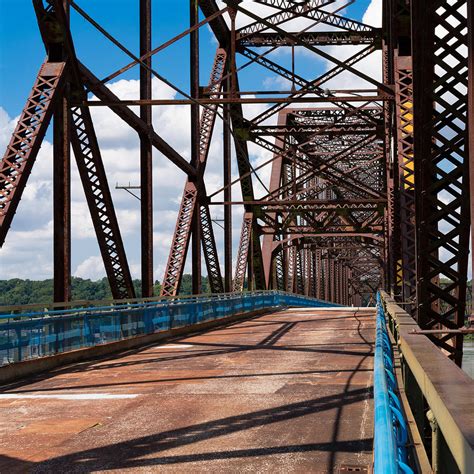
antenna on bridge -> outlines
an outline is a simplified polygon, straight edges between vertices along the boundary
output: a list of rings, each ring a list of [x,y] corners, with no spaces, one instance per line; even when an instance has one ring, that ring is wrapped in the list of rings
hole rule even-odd
[[[137,195],[133,192],[130,190],[135,189],[141,189],[141,186],[137,185],[131,185],[129,181],[129,184],[127,185],[122,186],[117,183],[116,184],[115,189],[122,189],[126,191],[130,194],[135,198],[140,201],[141,201],[141,197]]]

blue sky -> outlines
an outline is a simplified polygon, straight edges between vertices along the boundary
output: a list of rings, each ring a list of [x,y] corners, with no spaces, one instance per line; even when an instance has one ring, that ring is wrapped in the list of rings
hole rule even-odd
[[[52,156],[51,133],[47,134],[5,244],[0,251],[0,278],[19,278],[42,279],[52,277]],[[39,33],[31,0],[0,0],[0,147],[5,148],[14,125],[14,118],[20,114],[45,53]],[[139,183],[139,143],[136,134],[128,128],[111,112],[104,108],[93,108],[92,113],[132,273],[137,278],[140,273],[139,203],[123,191],[114,189],[115,184]],[[185,177],[161,155],[154,151],[154,203],[155,279],[161,279],[168,255]],[[74,162],[72,168],[72,271],[74,275],[95,279],[104,276],[103,266]],[[79,59],[101,78],[129,63],[130,59],[73,11],[71,21],[73,37]],[[134,53],[138,55],[138,0],[77,0],[81,7]],[[189,22],[189,0],[153,0],[153,48],[187,29]],[[153,108],[154,127],[184,158],[189,158],[189,109],[184,106],[168,106]],[[153,66],[162,75],[184,90],[189,88],[188,37],[153,57]],[[220,188],[222,184],[222,124],[217,120],[206,172],[208,192]],[[258,89],[290,88],[270,72],[255,65],[240,75],[241,89],[253,90]],[[310,81],[330,67],[328,62],[307,51],[296,49],[296,72]],[[381,0],[358,0],[345,11],[347,16],[359,20],[363,18],[375,25],[379,22]],[[217,45],[208,28],[203,27],[200,34],[201,60],[201,85],[207,84],[213,56]],[[137,67],[110,83],[113,91],[122,98],[138,98]],[[380,57],[375,54],[359,66],[361,70],[375,77],[380,74]],[[251,160],[255,166],[269,159],[269,152],[250,143]],[[155,79],[153,98],[174,98],[177,94]],[[239,239],[242,211],[235,206],[233,223],[234,247]],[[288,49],[275,52],[269,57],[290,68],[291,58]],[[249,118],[263,111],[266,106],[254,105],[243,108]],[[334,82],[337,87],[354,87],[354,78],[346,77]],[[355,51],[345,46],[331,52],[342,57],[352,55]],[[223,233],[216,227],[217,246],[222,250]],[[259,173],[262,180],[268,182],[270,168],[266,167]],[[222,209],[214,206],[214,218],[222,218]],[[246,8],[262,9],[260,4],[245,3]],[[236,186],[233,197],[239,201],[240,191]],[[336,5],[342,5],[344,0],[337,0]]]
[[[0,0],[0,105],[11,115],[16,115],[22,108],[32,83],[45,54],[31,0]],[[106,76],[129,62],[124,53],[120,51],[74,11],[72,11],[71,24],[78,57],[100,77]],[[77,3],[107,30],[115,36],[134,53],[139,52],[138,33],[138,1],[124,0],[82,0]],[[155,0],[153,12],[153,46],[160,44],[187,28],[188,18],[188,2],[184,0],[173,1]],[[156,56],[155,65],[162,74],[182,87],[187,86],[187,73],[176,67],[176,58],[182,58],[185,67],[188,51],[188,43],[185,39]],[[211,43],[211,36],[206,29],[202,29],[201,38],[203,52]],[[120,77],[127,79],[138,77],[136,68]],[[164,10],[164,6],[172,6]]]
[[[23,106],[33,81],[45,54],[31,0],[0,0],[0,105],[12,116],[17,115]],[[106,76],[129,62],[128,58],[72,9],[71,24],[78,55],[84,63],[100,77]],[[76,2],[92,17],[124,44],[128,49],[137,54],[139,50],[138,35],[138,0],[80,0]],[[189,20],[189,0],[153,0],[153,47],[160,44],[187,29]],[[188,72],[187,68],[188,48],[188,40],[185,38],[154,57],[154,67],[164,76],[183,88],[188,89]],[[201,44],[201,83],[206,84],[209,67],[214,49],[210,32],[207,28],[201,28],[200,38]],[[346,10],[346,16],[361,20],[371,0],[358,0]],[[307,60],[297,61],[296,67],[303,73],[311,73],[314,65]],[[139,71],[135,68],[119,77],[126,79],[136,78]],[[245,73],[242,77],[245,85]]]

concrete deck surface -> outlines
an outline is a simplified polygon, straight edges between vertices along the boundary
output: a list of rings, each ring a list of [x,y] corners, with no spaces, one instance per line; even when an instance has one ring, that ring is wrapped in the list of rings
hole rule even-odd
[[[3,387],[0,396],[0,473],[37,472],[57,473],[115,471],[122,472],[268,472],[277,473],[345,472],[344,465],[369,466],[371,462],[373,429],[372,380],[375,313],[373,309],[292,309],[246,320],[202,334],[56,370],[25,382]]]

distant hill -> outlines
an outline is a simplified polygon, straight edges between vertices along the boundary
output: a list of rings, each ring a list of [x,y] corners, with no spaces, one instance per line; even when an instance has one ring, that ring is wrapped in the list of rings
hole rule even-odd
[[[16,305],[36,303],[47,304],[52,302],[53,290],[53,279],[39,281],[16,279],[0,280],[0,305]],[[72,300],[103,300],[112,298],[108,282],[106,278],[96,281],[74,277],[72,279]],[[181,287],[179,294],[184,295],[192,294],[192,278],[190,274],[185,274],[183,277]],[[210,293],[209,283],[207,277],[202,277],[202,293]],[[471,297],[471,282],[468,282],[467,309],[466,313],[470,315]],[[134,284],[137,296],[141,295],[141,280],[134,280]],[[154,287],[154,292],[155,296],[160,295],[161,285],[157,280]],[[449,280],[442,280],[442,284],[446,285],[450,283]]]
[[[53,279],[39,281],[16,279],[0,280],[0,305],[16,305],[36,303],[47,304],[52,302],[53,298]],[[108,283],[106,278],[96,281],[74,277],[72,279],[72,300],[98,300],[111,299],[112,297]],[[181,295],[191,294],[192,290],[192,276],[186,273],[183,277],[180,292]],[[134,280],[134,284],[137,296],[141,295],[141,280]],[[203,293],[209,292],[207,277],[202,278]],[[160,294],[161,286],[157,280],[154,287],[154,292],[157,297]]]

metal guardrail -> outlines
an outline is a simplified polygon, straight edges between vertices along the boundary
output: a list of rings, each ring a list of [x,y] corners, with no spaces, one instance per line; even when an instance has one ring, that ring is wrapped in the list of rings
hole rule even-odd
[[[388,295],[381,291],[381,301],[389,328],[397,345],[401,363],[402,384],[412,415],[411,427],[412,437],[420,440],[421,446],[414,446],[418,450],[422,450],[424,456],[430,460],[431,472],[443,474],[464,473],[474,473],[474,381],[439,349],[427,336],[419,333],[420,329],[415,320]]]
[[[400,402],[396,394],[397,388],[391,344],[389,338],[384,310],[380,294],[377,294],[376,334],[374,369],[374,474],[396,474],[400,472],[413,474],[413,470],[408,466],[407,445],[408,437],[406,424]]]
[[[138,303],[123,302],[119,304],[91,307],[82,307],[48,311],[23,312],[14,314],[0,314],[0,366],[17,362],[99,345],[194,324],[258,310],[292,306],[320,307],[337,305],[308,297],[275,291],[252,292],[195,296],[183,298],[170,298]],[[22,308],[16,307],[17,311]]]

